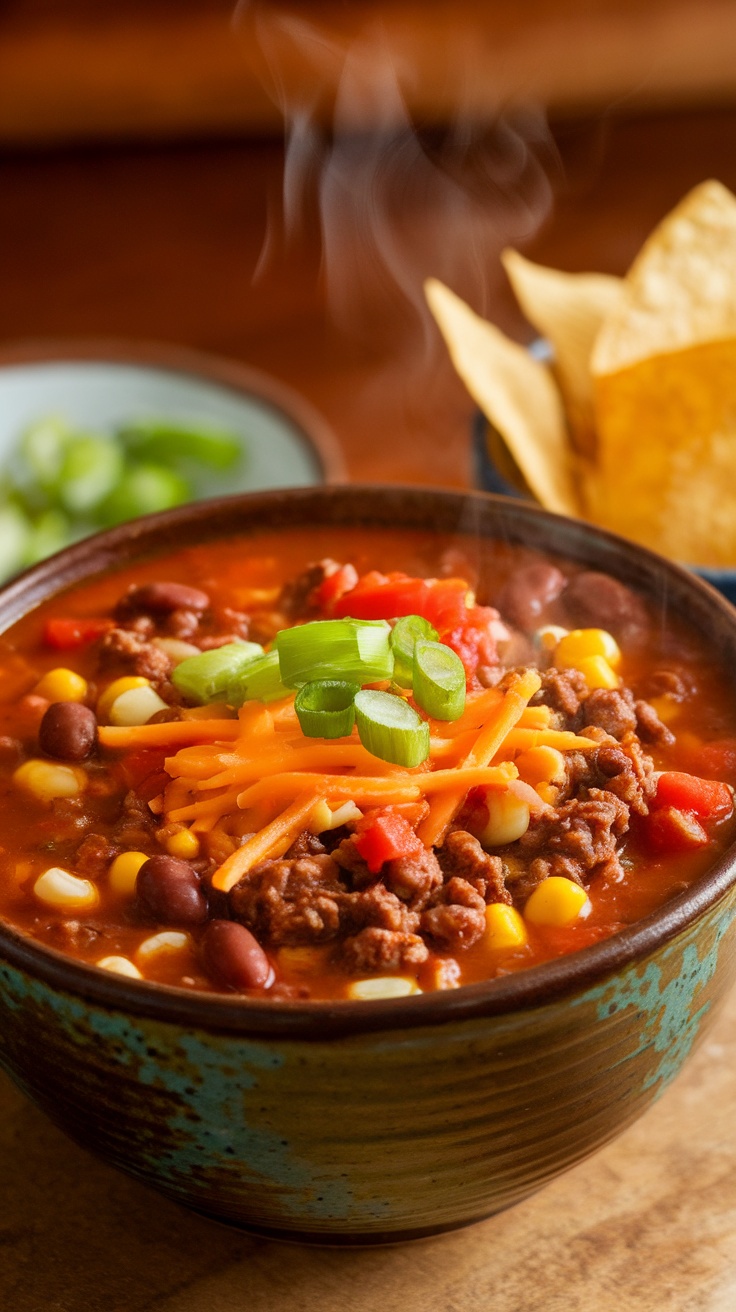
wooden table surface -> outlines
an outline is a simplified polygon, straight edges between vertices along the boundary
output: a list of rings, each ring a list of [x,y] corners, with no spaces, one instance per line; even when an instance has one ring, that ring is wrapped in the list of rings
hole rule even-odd
[[[469,405],[421,311],[421,278],[437,272],[508,328],[524,333],[498,272],[497,251],[507,242],[525,242],[532,255],[571,269],[622,270],[653,223],[691,184],[714,175],[736,189],[736,112],[723,110],[657,118],[571,124],[550,135],[539,116],[522,117],[475,142],[460,163],[445,138],[426,139],[420,152],[408,137],[380,147],[370,138],[321,150],[332,211],[324,216],[323,248],[312,196],[299,198],[300,229],[284,240],[278,214],[283,157],[276,144],[225,143],[7,156],[0,160],[0,343],[41,337],[98,336],[168,340],[220,352],[272,371],[316,403],[337,431],[352,476],[464,486],[470,481]],[[528,1202],[469,1231],[407,1247],[360,1252],[310,1250],[250,1239],[195,1218],[93,1160],[65,1139],[4,1080],[0,1081],[0,1308],[12,1312],[268,1312],[283,1308],[303,1312],[607,1312],[731,1312],[736,1305],[736,997],[682,1078],[640,1122],[612,1145]],[[320,288],[320,263],[329,276],[329,296]]]

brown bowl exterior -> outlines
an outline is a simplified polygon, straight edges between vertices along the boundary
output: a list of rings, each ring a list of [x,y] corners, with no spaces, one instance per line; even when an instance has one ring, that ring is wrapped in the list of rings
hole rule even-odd
[[[111,976],[44,948],[7,927],[0,927],[0,1061],[13,1078],[66,1132],[116,1165],[202,1212],[262,1233],[334,1243],[378,1242],[427,1234],[471,1222],[518,1201],[604,1143],[639,1115],[668,1084],[708,1025],[736,972],[732,923],[736,910],[736,865],[732,851],[693,888],[655,915],[601,944],[524,973],[460,990],[374,1003],[277,1003],[200,995]],[[138,522],[71,549],[18,580],[0,598],[3,628],[40,599],[93,572],[195,539],[289,524],[324,522],[404,525],[506,537],[606,569],[687,614],[727,666],[736,659],[736,615],[719,596],[684,571],[614,537],[500,498],[406,489],[323,488],[231,499]]]

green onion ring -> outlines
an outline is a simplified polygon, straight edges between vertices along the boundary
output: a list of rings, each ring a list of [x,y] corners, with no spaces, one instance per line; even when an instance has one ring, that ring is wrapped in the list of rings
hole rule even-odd
[[[445,644],[432,641],[417,641],[414,648],[413,675],[414,700],[430,717],[445,721],[457,720],[464,712],[466,696],[466,676],[463,664],[456,652]]]
[[[334,739],[349,736],[355,721],[354,698],[360,690],[360,685],[340,680],[315,680],[304,685],[297,694],[294,705],[302,732],[306,737]]]
[[[408,768],[419,765],[429,757],[430,743],[429,726],[403,698],[397,695],[377,690],[363,689],[355,695],[355,717],[361,743],[371,753],[382,760]]]
[[[418,615],[412,614],[403,616],[396,620],[390,636],[390,644],[394,657],[394,682],[405,688],[411,688],[413,683],[413,666],[414,648],[417,641],[424,640],[437,641],[438,633],[428,620]]]

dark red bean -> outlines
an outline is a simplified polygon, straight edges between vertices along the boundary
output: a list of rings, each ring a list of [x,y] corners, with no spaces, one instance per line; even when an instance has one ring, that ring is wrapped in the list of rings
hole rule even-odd
[[[182,583],[162,581],[144,584],[133,588],[122,597],[116,608],[116,613],[120,618],[142,612],[157,614],[167,614],[180,610],[201,613],[209,607],[210,601],[209,596],[201,590]]]
[[[215,981],[235,989],[251,989],[265,987],[271,974],[271,968],[267,955],[251,932],[244,926],[236,922],[225,920],[212,920],[207,926],[201,941],[201,950],[204,967],[210,977]]]
[[[164,854],[151,857],[139,869],[136,882],[136,894],[138,905],[147,917],[159,923],[174,925],[202,924],[207,918],[207,903],[196,874],[187,862]]]
[[[602,572],[586,571],[575,576],[569,583],[563,599],[564,609],[570,623],[576,627],[600,627],[611,631],[615,636],[630,640],[643,636],[648,626],[646,609],[641,599],[629,588],[618,580]]]
[[[560,570],[550,563],[540,561],[516,570],[506,583],[497,601],[498,608],[503,618],[524,631],[531,632],[544,622],[544,610],[558,597],[565,587],[567,580]]]
[[[40,724],[38,736],[40,748],[46,755],[67,761],[81,761],[87,758],[94,749],[97,731],[97,720],[92,710],[82,704],[74,702],[56,702],[47,707]]]

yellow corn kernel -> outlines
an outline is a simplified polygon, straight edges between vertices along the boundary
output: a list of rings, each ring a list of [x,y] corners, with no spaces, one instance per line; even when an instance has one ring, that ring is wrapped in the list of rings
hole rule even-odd
[[[514,762],[522,780],[534,786],[541,783],[563,783],[566,777],[566,768],[563,754],[555,748],[543,745],[525,751],[515,758]]]
[[[88,777],[82,768],[34,758],[25,762],[15,770],[12,777],[15,784],[44,802],[50,802],[57,798],[77,796],[84,791]]]
[[[648,699],[650,704],[656,712],[660,720],[665,724],[669,724],[675,721],[679,717],[681,708],[680,703],[671,696],[665,694],[658,697]]]
[[[138,947],[136,951],[136,956],[145,960],[160,953],[179,952],[190,946],[190,939],[188,934],[180,931],[171,930],[160,932],[144,940]]]
[[[530,819],[530,810],[528,804],[511,793],[488,790],[485,799],[489,814],[488,822],[479,837],[481,844],[485,847],[503,846],[521,837],[529,827]]]
[[[139,676],[126,676],[114,680],[100,695],[97,702],[97,717],[100,722],[107,723],[111,707],[117,698],[124,693],[134,688],[150,686],[150,680]]]
[[[591,628],[572,630],[560,639],[555,650],[554,663],[557,668],[580,668],[580,661],[591,656],[602,656],[614,670],[620,665],[621,653],[616,641],[610,633],[602,629]]]
[[[137,875],[142,865],[149,859],[147,854],[139,851],[130,850],[120,853],[112,862],[108,871],[108,881],[110,889],[119,896],[132,896],[135,892]]]
[[[33,887],[33,891],[36,897],[47,906],[64,911],[76,911],[89,910],[95,907],[99,900],[98,892],[93,882],[78,877],[60,867],[50,867],[36,881]]]
[[[523,919],[519,912],[511,906],[501,903],[493,903],[485,908],[486,928],[484,939],[485,945],[492,950],[508,950],[524,946],[527,941],[527,934]]]
[[[167,705],[151,685],[128,689],[118,695],[110,705],[106,715],[111,725],[118,726],[139,726],[147,723],[156,712],[169,709]]]
[[[195,859],[200,853],[200,844],[195,834],[185,827],[169,835],[166,839],[164,845],[168,854],[184,860]]]
[[[348,997],[357,1000],[373,1000],[409,996],[422,991],[414,980],[401,977],[372,977],[351,983],[348,988]]]
[[[34,694],[45,698],[52,702],[70,701],[75,702],[82,702],[87,694],[88,688],[87,681],[73,670],[63,667],[57,667],[44,674],[34,690]]]
[[[585,890],[572,881],[563,877],[551,876],[542,881],[535,889],[528,899],[524,908],[524,918],[533,924],[560,927],[568,926],[578,919],[588,915],[591,905]]]
[[[554,652],[562,638],[566,636],[569,631],[561,626],[551,625],[545,625],[536,631],[534,635],[535,642],[542,651],[550,653]]]
[[[143,977],[134,963],[124,956],[116,955],[111,955],[98,960],[95,964],[103,969],[131,978],[142,979]]]
[[[617,689],[620,685],[619,677],[606,659],[598,654],[582,658],[578,662],[577,668],[584,676],[589,689]]]

